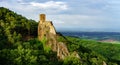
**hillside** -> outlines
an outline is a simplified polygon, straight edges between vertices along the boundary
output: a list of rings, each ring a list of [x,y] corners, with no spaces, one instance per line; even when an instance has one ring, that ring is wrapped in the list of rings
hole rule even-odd
[[[79,38],[67,37],[67,39],[73,43],[78,43],[80,45],[86,48],[91,49],[91,50],[96,52],[96,53],[100,54],[104,57],[107,58],[108,61],[111,61],[117,63],[119,65],[120,65],[120,44],[114,44],[113,42],[113,44],[105,42],[100,42],[92,40],[80,39]],[[73,42],[73,41],[74,41],[75,42]]]
[[[4,45],[5,43],[5,45],[9,43],[16,43],[18,41],[26,40],[32,37],[36,37],[37,35],[37,27],[38,23],[33,20],[29,20],[21,15],[16,14],[15,12],[11,11],[8,9],[1,7],[0,8],[0,33],[1,31],[0,39],[2,44]]]
[[[57,32],[57,41],[65,43],[67,48],[70,53],[70,55],[65,57],[63,60],[62,60],[57,57],[57,53],[55,52],[50,48],[44,45],[46,41],[47,40],[43,40],[39,41],[37,37],[37,35],[38,23],[33,20],[29,20],[21,15],[19,15],[16,13],[6,8],[2,7],[0,7],[0,65],[107,65],[105,64],[111,65],[115,65],[117,64],[110,61],[112,60],[108,60],[109,58],[101,54],[96,52],[91,49],[88,48],[90,47],[85,47],[83,46],[79,43],[77,43],[81,41],[76,41],[77,39],[75,41],[69,37],[67,38],[63,36],[59,33],[59,35]],[[72,55],[73,52],[78,54],[80,57],[80,59],[75,57],[73,53]],[[81,43],[89,43],[89,41],[87,42],[82,41],[84,42]]]

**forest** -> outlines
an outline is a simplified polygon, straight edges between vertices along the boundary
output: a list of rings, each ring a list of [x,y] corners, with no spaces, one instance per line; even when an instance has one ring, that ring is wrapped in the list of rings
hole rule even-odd
[[[56,53],[51,50],[48,53],[45,49],[44,51],[44,41],[39,41],[37,38],[37,30],[38,22],[35,21],[31,19],[30,20],[23,16],[19,14],[15,13],[15,12],[3,7],[0,7],[0,65],[103,65],[103,63],[106,63],[108,65],[119,65],[120,59],[120,45],[116,45],[112,44],[99,42],[91,40],[87,40],[78,38],[70,37],[66,37],[61,35],[58,40],[59,41],[65,42],[67,45],[68,49],[70,52],[74,52],[75,51],[79,53],[80,59],[73,57],[74,56],[69,56],[67,57],[63,60],[58,59]]]

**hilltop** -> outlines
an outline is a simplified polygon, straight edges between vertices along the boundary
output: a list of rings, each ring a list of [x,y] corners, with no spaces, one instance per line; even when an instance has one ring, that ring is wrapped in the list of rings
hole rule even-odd
[[[23,16],[16,13],[6,8],[2,7],[0,7],[0,61],[1,59],[0,65],[108,65],[116,65],[116,63],[114,63],[108,60],[108,58],[103,56],[95,51],[94,51],[88,48],[90,47],[85,47],[78,43],[76,38],[75,43],[73,39],[70,39],[72,38],[62,36],[62,34],[56,32],[54,26],[50,23],[41,23],[41,20],[43,21],[42,22],[46,22],[43,14],[43,19],[41,19],[39,23],[33,20],[29,20]],[[58,52],[62,53],[61,54],[59,58],[58,56],[59,56]],[[78,58],[74,55],[78,54],[79,58]],[[68,54],[66,56],[66,51],[67,51]],[[67,49],[65,51],[61,49]],[[87,43],[85,42],[83,41],[82,43]],[[40,27],[40,31],[38,31],[39,29]],[[39,35],[39,32],[40,33],[42,34]],[[53,49],[56,48],[58,49]],[[52,29],[52,33],[51,31]],[[38,37],[37,36],[38,33]],[[86,42],[88,43],[90,42]]]

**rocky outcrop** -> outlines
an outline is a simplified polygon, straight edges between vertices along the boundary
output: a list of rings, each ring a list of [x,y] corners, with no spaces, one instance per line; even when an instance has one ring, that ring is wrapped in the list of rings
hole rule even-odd
[[[40,17],[40,19],[38,27],[38,39],[42,41],[45,37],[46,41],[46,46],[47,46],[51,47],[52,51],[57,52],[57,57],[60,59],[64,59],[65,57],[70,55],[69,51],[68,50],[66,45],[62,42],[58,42],[57,40],[57,36],[55,28],[52,23],[51,21],[46,21],[45,18],[46,20],[45,14],[41,14]]]
[[[69,56],[69,52],[66,45],[62,42],[58,42],[57,45],[57,54],[58,58],[63,59],[67,56]]]
[[[107,65],[105,61],[103,61],[103,65]]]

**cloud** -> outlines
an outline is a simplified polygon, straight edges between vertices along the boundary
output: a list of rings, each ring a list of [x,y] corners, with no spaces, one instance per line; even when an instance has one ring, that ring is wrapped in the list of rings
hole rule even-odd
[[[30,19],[34,19],[34,20],[38,21],[39,16],[38,18],[37,16],[41,13],[45,13],[46,15],[51,14],[57,14],[61,12],[67,11],[68,8],[69,10],[68,4],[66,2],[58,1],[44,1],[46,2],[36,1],[37,0],[33,1],[29,0],[30,1],[24,0],[2,0],[4,1],[0,2],[0,6],[8,8],[11,10],[12,10],[18,13],[19,14],[20,14]]]
[[[37,7],[43,9],[49,9],[62,10],[67,10],[68,8],[67,4],[64,2],[57,2],[53,1],[49,1],[44,3],[30,2],[30,3],[32,6]]]
[[[23,0],[18,0],[18,1],[21,5],[25,5],[30,6],[34,8],[34,7],[39,9],[48,10],[67,10],[68,9],[68,5],[64,2],[58,1],[50,1],[39,3],[41,2],[26,2],[28,3],[21,1]]]
[[[98,16],[84,15],[68,15],[64,14],[66,15],[48,15],[47,19],[48,19],[52,20],[54,25],[55,25],[56,28],[71,28],[71,29],[75,28],[79,29],[77,28],[90,28],[88,29],[93,28],[97,28],[95,29],[102,28],[118,28],[120,23],[119,21],[120,19],[118,21],[114,22],[113,23],[114,19],[115,18],[112,18],[104,16]]]
[[[23,0],[16,0],[19,2],[23,2]]]
[[[19,9],[25,11],[31,11],[29,10],[38,11],[39,10],[49,12],[50,14],[50,12],[54,13],[51,11],[53,11],[56,12],[54,11],[58,12],[69,9],[67,3],[66,2],[58,1],[51,1],[41,2],[37,1],[39,2],[33,1],[29,1],[19,0],[13,1],[15,0],[8,1],[10,0],[3,0],[5,1],[1,0],[0,5],[0,6],[4,6],[9,8],[12,9],[10,8],[14,9],[18,9],[19,11]]]

